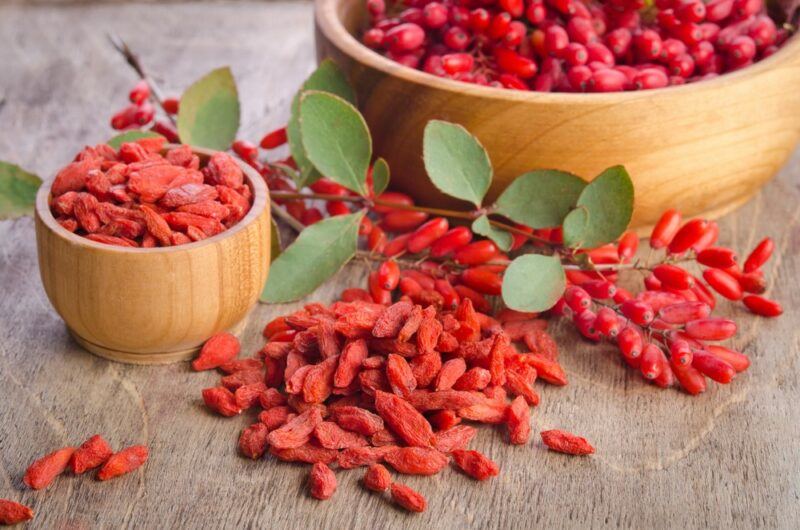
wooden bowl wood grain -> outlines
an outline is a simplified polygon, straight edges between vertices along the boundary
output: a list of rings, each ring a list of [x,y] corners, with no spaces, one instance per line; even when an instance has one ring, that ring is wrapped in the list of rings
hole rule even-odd
[[[92,353],[120,362],[143,364],[169,363],[191,358],[208,338],[219,331],[240,329],[260,294],[267,276],[270,259],[270,234],[268,190],[264,181],[255,170],[240,162],[247,182],[253,192],[253,204],[245,218],[229,229],[208,239],[174,247],[154,248],[128,248],[98,243],[67,231],[56,222],[49,208],[50,183],[43,185],[36,196],[36,233],[40,273],[47,296],[75,339]],[[195,148],[195,153],[205,160],[213,152]]]
[[[632,226],[642,228],[654,224],[665,209],[678,206],[686,215],[717,217],[745,202],[777,172],[791,154],[800,136],[800,59],[800,37],[795,36],[773,56],[747,68],[707,81],[655,90],[602,94],[538,93],[483,87],[440,78],[397,64],[362,45],[355,37],[366,21],[363,0],[317,0],[315,17],[318,59],[331,57],[343,68],[356,88],[359,106],[372,131],[375,153],[386,158],[392,169],[392,186],[431,206],[455,206],[459,204],[437,192],[425,174],[421,155],[423,128],[430,119],[442,119],[462,124],[488,149],[496,174],[487,199],[492,200],[516,177],[531,169],[562,168],[589,180],[608,167],[623,163],[632,175],[636,191],[636,204]]]

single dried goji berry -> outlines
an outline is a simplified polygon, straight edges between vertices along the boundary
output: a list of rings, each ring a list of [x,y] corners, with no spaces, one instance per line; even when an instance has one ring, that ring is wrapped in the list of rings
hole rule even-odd
[[[424,354],[413,357],[410,364],[418,387],[423,388],[428,387],[436,377],[442,366],[442,362],[440,353],[433,351],[432,353]]]
[[[455,383],[466,371],[466,362],[461,358],[454,358],[444,363],[435,381],[434,389],[437,391],[450,389]]]
[[[207,407],[223,416],[230,417],[239,414],[241,410],[233,393],[225,387],[214,387],[212,388],[207,388],[202,391],[202,397]]]
[[[461,418],[452,410],[442,410],[432,414],[429,418],[429,420],[434,427],[440,431],[445,431],[457,425],[461,422]]]
[[[97,475],[98,480],[105,481],[126,474],[135,470],[144,464],[148,458],[149,453],[147,447],[140,445],[136,445],[124,449],[110,457],[100,470]]]
[[[527,401],[521,396],[517,396],[508,408],[506,422],[508,428],[510,443],[520,445],[527,443],[529,439],[531,430],[530,423],[530,410]]]
[[[573,455],[584,455],[593,454],[595,451],[594,447],[584,438],[562,430],[549,430],[540,432],[543,441],[550,449],[555,451]]]
[[[246,410],[256,405],[261,403],[264,395],[268,390],[266,384],[261,380],[254,383],[243,385],[238,388],[234,391],[234,395],[237,406],[242,410]],[[257,372],[259,375],[259,379],[261,376],[261,372]]]
[[[381,338],[387,338],[396,337],[413,308],[413,304],[402,301],[394,304],[386,308],[381,314],[374,326],[372,332],[373,336]]]
[[[290,408],[287,406],[279,405],[281,406],[275,406],[265,410],[259,414],[259,421],[266,425],[269,430],[273,430],[285,424],[290,418],[295,416]]]
[[[384,392],[377,391],[375,397],[375,406],[379,414],[391,428],[395,432],[409,445],[424,447],[432,445],[435,439],[431,425],[410,403],[395,395]]]
[[[476,429],[470,426],[464,425],[456,425],[446,430],[440,431],[435,434],[436,440],[434,445],[437,450],[443,453],[449,453],[458,449],[465,449],[477,433]]]
[[[314,430],[314,435],[320,446],[330,449],[345,449],[355,447],[361,447],[369,445],[366,439],[363,435],[353,432],[344,430],[336,423],[328,421],[323,421],[316,426]]]
[[[268,439],[271,446],[277,449],[283,449],[296,448],[308,443],[311,434],[319,423],[322,422],[322,416],[318,408],[310,408],[274,431],[270,432]]]
[[[397,472],[405,474],[428,475],[433,475],[437,473],[447,465],[448,459],[444,454],[433,448],[417,447],[403,447],[396,450],[385,455],[384,460],[392,466]]]
[[[326,500],[333,496],[337,486],[335,474],[325,463],[318,462],[313,464],[309,477],[309,488],[311,496],[320,500]]]
[[[82,444],[73,454],[70,461],[70,465],[71,471],[75,474],[81,474],[88,470],[96,468],[106,462],[112,456],[113,451],[107,442],[99,435],[94,435]]]
[[[389,354],[386,363],[386,377],[394,393],[407,398],[416,387],[417,383],[411,368],[406,360],[401,356],[394,354]]]
[[[427,507],[427,502],[424,496],[407,486],[400,483],[393,483],[391,486],[391,491],[392,499],[400,506],[408,511],[419,512],[424,512]]]
[[[482,390],[490,383],[491,377],[490,371],[480,367],[473,367],[468,370],[457,380],[453,386],[454,390],[464,391],[473,390]]]
[[[485,480],[499,474],[499,468],[496,463],[478,451],[470,450],[454,450],[451,454],[457,466],[466,474],[478,480]]]
[[[365,487],[373,491],[380,492],[386,491],[392,483],[391,476],[387,468],[380,464],[373,464],[367,470],[363,478],[363,483]]]
[[[26,506],[10,500],[4,499],[0,499],[0,525],[14,525],[34,518],[34,514],[33,510]]]
[[[531,354],[522,356],[523,361],[535,368],[539,377],[543,380],[551,384],[561,386],[568,384],[565,372],[562,367],[558,363],[547,358],[540,354],[532,353]]]
[[[397,446],[388,445],[379,447],[362,447],[346,449],[338,453],[338,457],[337,462],[339,466],[344,469],[352,469],[356,467],[373,465],[382,461],[386,455],[396,450]]]
[[[53,452],[33,462],[26,471],[23,481],[26,485],[33,489],[42,489],[50,485],[55,478],[65,470],[76,449],[72,447],[66,447]]]
[[[251,425],[242,431],[239,440],[239,450],[247,457],[255,460],[261,458],[265,453],[268,447],[268,442],[267,438],[269,433],[269,427],[262,422]]]
[[[308,444],[305,444],[298,447],[281,449],[271,446],[269,452],[282,461],[291,462],[302,462],[310,464],[319,463],[329,464],[337,460],[340,451],[323,448]]]
[[[381,417],[365,409],[354,406],[338,406],[331,410],[333,419],[338,425],[344,429],[362,434],[366,436],[372,435],[384,428],[384,422]]]

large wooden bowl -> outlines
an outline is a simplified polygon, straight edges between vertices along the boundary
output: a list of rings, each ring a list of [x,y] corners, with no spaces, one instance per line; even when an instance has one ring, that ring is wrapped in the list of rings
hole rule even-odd
[[[48,206],[50,183],[39,189],[36,204],[36,234],[41,278],[48,297],[76,340],[90,352],[117,361],[140,364],[168,363],[191,358],[210,336],[225,329],[236,332],[244,325],[248,312],[256,302],[266,280],[270,259],[270,231],[268,190],[260,175],[244,163],[240,163],[253,194],[253,205],[244,219],[226,231],[208,239],[175,247],[157,248],[127,248],[98,243],[67,231],[56,222]],[[202,159],[211,155],[210,151],[194,149]]]
[[[368,49],[353,37],[365,24],[364,0],[316,0],[317,58],[331,57],[342,66],[356,87],[360,107],[371,129],[376,152],[391,164],[393,186],[430,205],[450,203],[433,188],[425,174],[421,156],[424,124],[435,118],[460,123],[479,138],[488,151],[495,168],[495,179],[488,198],[492,199],[517,176],[532,169],[559,168],[590,179],[611,165],[625,164],[635,181],[636,203],[633,225],[640,228],[653,224],[665,209],[676,206],[689,215],[719,216],[745,202],[784,165],[800,137],[800,40],[794,36],[776,55],[747,68],[708,81],[656,90],[603,94],[535,93],[484,87],[443,79],[400,65]]]

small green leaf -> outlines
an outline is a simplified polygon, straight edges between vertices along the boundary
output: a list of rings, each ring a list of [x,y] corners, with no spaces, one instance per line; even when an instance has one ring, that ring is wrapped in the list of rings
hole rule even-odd
[[[578,207],[573,210],[564,218],[563,225],[563,242],[565,246],[573,248],[578,248],[582,246],[585,229],[589,222],[589,217],[588,210],[584,207]]]
[[[34,210],[36,193],[42,182],[40,178],[16,165],[0,161],[0,219],[10,219],[32,214]]]
[[[471,202],[479,207],[491,183],[493,173],[490,160],[486,151],[476,138],[460,125],[439,120],[432,120],[425,126],[423,142],[423,157],[426,170],[432,182],[439,190],[448,195]]]
[[[502,299],[509,308],[519,311],[532,312],[540,312],[551,308],[558,300],[563,293],[566,285],[565,274],[559,257],[534,254],[528,254],[519,257],[512,261],[504,275],[502,287]]]
[[[384,192],[388,186],[390,179],[390,169],[387,162],[382,158],[378,158],[373,165],[373,171],[372,175],[373,179],[373,185],[374,195],[377,196]]]
[[[271,238],[270,247],[270,263],[274,262],[280,255],[282,251],[279,228],[274,218],[270,216],[270,223],[271,227],[270,234]]]
[[[328,93],[316,91],[307,91],[301,96],[300,113],[300,125],[303,143],[307,156],[318,170],[328,178],[363,196],[367,196],[366,179],[372,152],[372,142],[366,122],[356,108],[344,99]]]
[[[298,190],[322,177],[307,156],[303,145],[300,127],[300,98],[303,91],[314,90],[335,94],[355,105],[356,101],[355,94],[346,77],[336,63],[329,59],[325,59],[303,84],[301,88],[295,95],[291,104],[290,117],[287,127],[287,139],[292,156],[299,168],[295,180]]]
[[[589,183],[578,198],[577,205],[586,209],[586,219],[583,223],[575,221],[564,224],[564,243],[574,247],[579,245],[585,248],[593,248],[614,241],[627,229],[632,216],[634,204],[634,187],[629,175],[623,166],[615,166],[606,170]]]
[[[505,230],[499,229],[490,224],[489,219],[487,215],[482,215],[472,222],[472,231],[476,233],[484,236],[492,240],[497,246],[501,250],[505,252],[509,250],[513,242],[513,238],[512,234]]]
[[[140,130],[130,130],[115,136],[106,142],[110,146],[115,149],[118,149],[123,143],[132,142],[142,138],[158,138],[163,136],[152,131]]]
[[[182,142],[190,145],[218,150],[227,150],[235,139],[240,121],[240,107],[237,88],[230,68],[224,67],[212,71],[189,87],[181,98],[177,120],[178,133]]]
[[[311,293],[341,269],[355,254],[357,247],[358,228],[364,212],[358,212],[353,214],[327,218],[310,226],[301,232],[297,239],[272,263],[267,282],[261,297],[262,302],[283,303],[297,300]]]
[[[533,228],[546,228],[560,226],[565,217],[576,204],[579,196],[586,186],[586,182],[571,173],[555,170],[539,170],[526,173],[516,178],[504,191],[496,202],[497,212],[517,222]]]

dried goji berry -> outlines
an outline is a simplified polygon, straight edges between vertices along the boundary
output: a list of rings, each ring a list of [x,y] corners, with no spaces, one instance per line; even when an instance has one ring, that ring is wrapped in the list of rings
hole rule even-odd
[[[149,453],[147,447],[141,445],[137,445],[123,449],[109,458],[98,473],[97,478],[102,481],[108,480],[126,474],[135,470],[142,466],[148,458]]]
[[[241,410],[233,393],[225,387],[206,388],[202,392],[203,399],[207,407],[223,416],[230,417],[239,414]]]
[[[33,510],[26,506],[10,500],[4,499],[0,499],[0,525],[14,525],[34,518],[34,514]]]
[[[322,420],[322,416],[320,412],[317,408],[310,408],[274,431],[270,432],[268,438],[269,444],[277,449],[285,449],[296,448],[308,443],[311,435],[315,428]]]
[[[275,406],[263,411],[259,415],[259,421],[266,425],[269,430],[274,430],[288,422],[290,417],[294,415],[288,406]]]
[[[368,445],[366,438],[362,435],[354,432],[344,430],[336,423],[328,421],[322,421],[314,428],[314,435],[320,446],[330,449],[343,449],[355,447],[362,447]]]
[[[529,439],[531,429],[530,424],[530,411],[528,403],[522,396],[517,396],[508,408],[506,422],[508,428],[510,443],[518,445],[526,444]]]
[[[466,371],[466,362],[461,358],[454,358],[444,363],[435,381],[435,391],[451,389],[455,383]]]
[[[331,411],[333,419],[338,425],[344,429],[362,434],[368,437],[384,428],[384,422],[381,417],[365,409],[354,406],[337,406]]]
[[[33,489],[42,489],[50,485],[55,478],[65,470],[76,449],[72,447],[66,447],[53,452],[33,462],[26,471],[23,481],[26,485]]]
[[[311,496],[320,500],[327,500],[333,495],[336,489],[337,485],[335,474],[325,463],[318,462],[313,464],[309,477],[309,487]]]
[[[385,455],[384,460],[392,466],[397,472],[405,474],[428,475],[432,475],[437,473],[447,465],[448,459],[444,454],[433,448],[417,447],[403,447],[396,450]]]
[[[499,468],[496,463],[478,451],[470,450],[454,450],[451,454],[457,466],[466,474],[478,480],[485,480],[499,474]]]
[[[562,430],[549,430],[540,432],[543,441],[550,449],[555,451],[573,455],[584,455],[593,454],[595,451],[594,447],[584,438]]]
[[[106,462],[112,456],[113,451],[107,442],[99,435],[94,435],[82,444],[72,455],[70,462],[71,471],[75,474],[81,474],[88,470],[96,468]]]
[[[477,433],[476,429],[470,426],[464,425],[456,425],[446,430],[440,431],[435,434],[436,440],[434,445],[437,450],[443,453],[449,453],[455,450],[466,448]]]
[[[350,448],[339,452],[337,462],[339,466],[344,469],[351,469],[362,466],[369,466],[381,462],[386,455],[396,450],[397,446],[388,445],[379,447],[368,447]]]
[[[382,464],[373,464],[367,470],[363,478],[363,483],[365,487],[373,491],[380,492],[386,491],[390,486],[392,482],[390,473]]]
[[[308,444],[305,444],[298,447],[281,449],[271,446],[269,452],[282,461],[291,462],[302,462],[310,464],[319,463],[329,464],[337,460],[340,451],[323,448]]]
[[[419,512],[424,512],[427,507],[427,502],[424,496],[407,486],[400,483],[393,483],[391,486],[391,491],[392,499],[400,506],[408,511]]]
[[[395,432],[409,445],[423,447],[432,445],[435,439],[429,422],[410,403],[395,395],[384,392],[377,391],[375,397],[375,406],[379,414],[391,428]]]
[[[389,354],[386,363],[386,377],[394,393],[407,398],[416,387],[417,383],[411,368],[406,360],[401,356],[394,354]]]
[[[247,457],[255,460],[261,458],[265,453],[268,447],[268,442],[267,438],[269,433],[269,427],[262,422],[251,425],[242,431],[239,440],[239,450]]]

